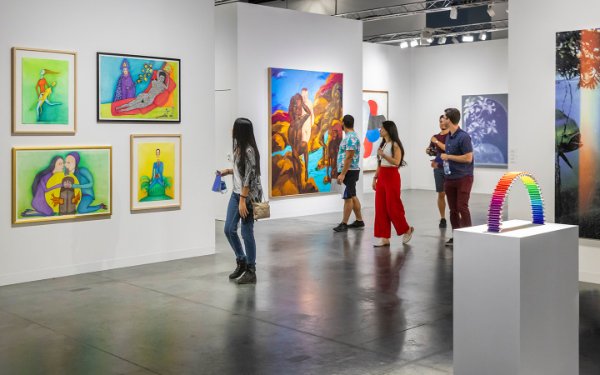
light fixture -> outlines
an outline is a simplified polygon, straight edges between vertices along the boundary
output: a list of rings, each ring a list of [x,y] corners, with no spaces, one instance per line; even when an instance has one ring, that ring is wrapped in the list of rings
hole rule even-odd
[[[487,40],[487,33],[485,32],[481,32],[479,36],[479,38],[482,42],[483,41]]]
[[[404,41],[400,43],[400,48],[403,49],[408,48],[409,46],[408,42]]]
[[[473,35],[467,34],[468,35],[463,35],[462,38],[462,42],[473,42],[474,40],[474,39]]]
[[[450,9],[450,19],[456,20],[458,16],[458,10],[456,6],[452,6]]]
[[[446,36],[443,36],[438,39],[438,44],[446,44],[447,39]]]
[[[431,44],[434,40],[431,36],[430,38],[428,38],[426,39],[427,43]]]
[[[493,18],[495,16],[495,12],[492,6],[492,4],[488,4],[487,8],[487,12],[490,17]]]
[[[419,42],[416,40],[411,40],[410,43],[410,47],[415,47],[419,45]]]

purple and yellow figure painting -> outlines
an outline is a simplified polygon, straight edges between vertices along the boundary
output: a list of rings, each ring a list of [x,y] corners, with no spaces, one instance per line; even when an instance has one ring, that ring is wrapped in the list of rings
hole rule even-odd
[[[166,122],[180,122],[179,75],[181,62],[177,59],[158,58],[138,56],[98,53],[98,121],[143,121]]]
[[[342,127],[343,75],[338,73],[319,72],[288,69],[269,68],[270,92],[270,135],[270,155],[271,159],[270,192],[271,197],[276,197],[331,192],[331,181],[337,177],[337,155],[343,135]]]
[[[600,219],[600,186],[598,180],[600,173],[599,153],[600,149],[600,110],[597,104],[600,100],[600,29],[583,30],[557,33],[556,46],[555,147],[555,218],[558,223],[580,225],[580,237],[600,239],[600,228],[597,224]]]
[[[75,148],[58,147],[54,148],[13,148],[13,179],[14,183],[13,198],[13,222],[17,224],[21,223],[57,220],[87,215],[110,214],[111,196],[111,148],[107,146]]]

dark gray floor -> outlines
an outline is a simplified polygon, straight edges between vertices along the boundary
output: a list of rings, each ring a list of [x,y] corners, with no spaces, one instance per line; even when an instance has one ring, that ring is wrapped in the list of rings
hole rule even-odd
[[[446,233],[437,228],[433,192],[410,191],[403,193],[409,221],[417,230],[409,246],[402,246],[399,238],[393,239],[391,247],[374,249],[372,245],[372,208],[365,209],[367,229],[337,234],[330,230],[339,220],[339,213],[258,223],[256,227],[258,247],[258,285],[240,287],[227,281],[227,276],[233,267],[233,256],[221,232],[222,224],[217,225],[217,255],[10,286],[0,288],[0,374],[368,374],[447,374],[452,372],[452,250],[443,247]],[[581,284],[581,374],[600,374],[600,286]],[[471,204],[475,223],[483,223],[489,197],[474,195]]]

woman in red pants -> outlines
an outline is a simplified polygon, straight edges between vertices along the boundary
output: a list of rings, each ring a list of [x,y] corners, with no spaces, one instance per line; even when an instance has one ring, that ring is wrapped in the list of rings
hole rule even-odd
[[[373,182],[373,188],[375,191],[375,213],[374,236],[379,239],[374,246],[387,246],[390,244],[391,230],[392,223],[398,235],[403,235],[403,243],[405,244],[409,242],[415,229],[409,225],[406,220],[404,208],[400,197],[401,177],[400,179],[399,167],[404,166],[404,149],[398,135],[397,127],[393,121],[384,121],[380,130],[381,136],[383,140],[378,150],[378,167]]]

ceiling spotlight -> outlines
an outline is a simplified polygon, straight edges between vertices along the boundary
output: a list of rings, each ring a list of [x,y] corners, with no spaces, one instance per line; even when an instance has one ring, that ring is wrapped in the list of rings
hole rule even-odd
[[[447,38],[444,36],[440,37],[438,40],[438,44],[446,44]]]
[[[452,43],[457,44],[459,43],[459,40],[455,37],[452,38]]]
[[[495,12],[492,6],[492,4],[488,4],[487,8],[487,12],[490,17],[493,18],[495,16]]]
[[[419,44],[417,40],[412,40],[410,43],[410,47],[415,47],[419,45],[417,44]]]
[[[426,39],[427,43],[431,44],[434,40],[431,36],[430,38],[428,38]]]
[[[408,42],[404,41],[400,43],[400,48],[403,49],[408,48],[409,46]]]
[[[450,9],[450,19],[456,20],[458,16],[458,11],[456,6],[452,6]]]
[[[485,32],[481,32],[479,36],[479,38],[482,42],[483,41],[487,40],[487,33]]]
[[[462,38],[462,42],[473,42],[474,40],[474,39],[473,35],[466,34],[468,35],[463,35]]]

